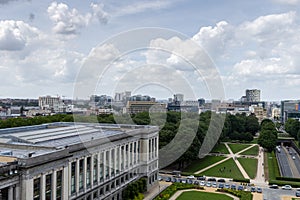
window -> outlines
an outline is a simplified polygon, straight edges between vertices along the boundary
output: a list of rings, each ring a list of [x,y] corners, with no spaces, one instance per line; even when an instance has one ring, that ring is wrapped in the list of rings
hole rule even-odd
[[[100,161],[99,162],[100,166],[99,171],[100,169],[99,174],[100,178],[100,182],[104,181],[103,180],[104,172],[103,174],[104,166],[104,154],[102,151],[100,154]]]
[[[83,178],[84,164],[84,159],[81,159],[79,162],[79,190],[83,189]]]
[[[52,185],[52,174],[48,174],[47,176],[46,174],[46,183],[45,187],[46,186],[45,192],[46,194],[45,193],[46,200],[51,200],[52,198],[52,187],[51,189]]]
[[[105,168],[105,176],[107,180],[109,177],[109,170],[110,166],[109,159],[109,151],[106,151],[105,155],[106,153],[105,157],[106,155],[105,159],[106,161]]]
[[[87,162],[86,177],[86,186],[89,187],[91,186],[91,157],[87,157]]]
[[[111,152],[111,161],[110,165],[112,166],[110,166],[111,172],[111,176],[114,176],[114,172],[115,158],[115,149],[112,149]]]
[[[120,160],[119,162],[120,156],[119,157],[120,154],[120,149],[121,148],[117,147],[116,154],[116,174],[119,174],[119,166]]]
[[[97,169],[98,165],[98,161],[97,156],[94,156],[93,169],[93,182],[96,183],[97,183],[98,171],[98,167]]]
[[[33,190],[33,194],[34,200],[39,200],[40,198],[40,182],[41,184],[40,180],[40,176],[39,178],[35,178],[34,181]]]
[[[56,200],[61,200],[62,194],[62,170],[58,171],[56,173]]]
[[[76,191],[76,184],[75,186],[76,182],[76,175],[75,177],[76,173],[76,162],[77,161],[71,163],[71,194],[74,194]]]

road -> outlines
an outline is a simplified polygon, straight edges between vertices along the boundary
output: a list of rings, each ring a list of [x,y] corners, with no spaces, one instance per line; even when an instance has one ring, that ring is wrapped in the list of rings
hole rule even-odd
[[[289,150],[284,147],[281,146],[281,149],[280,154],[278,151],[276,152],[277,158],[281,173],[281,175],[285,177],[289,177],[300,178],[300,157],[292,147],[289,148]],[[295,160],[292,159],[292,156],[295,156]],[[291,154],[289,153],[290,151],[291,153]]]

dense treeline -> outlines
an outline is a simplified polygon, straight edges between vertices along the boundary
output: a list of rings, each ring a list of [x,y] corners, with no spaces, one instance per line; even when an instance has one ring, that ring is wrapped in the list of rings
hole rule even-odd
[[[142,178],[128,185],[122,193],[122,195],[123,199],[140,200],[142,200],[144,196],[141,194],[147,191],[147,180],[144,178]]]
[[[287,132],[293,137],[297,140],[299,141],[299,146],[300,144],[300,121],[299,121],[295,119],[288,119],[285,124],[285,128],[286,132]]]

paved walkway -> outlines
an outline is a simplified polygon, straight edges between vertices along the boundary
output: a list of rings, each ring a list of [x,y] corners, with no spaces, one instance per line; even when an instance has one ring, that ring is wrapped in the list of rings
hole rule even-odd
[[[239,198],[232,195],[226,193],[216,192],[216,189],[210,188],[205,188],[205,190],[198,190],[194,189],[182,190],[176,192],[169,200],[175,200],[184,192],[193,191],[204,192],[217,193],[226,195],[231,197],[235,200],[239,200]]]
[[[144,194],[144,200],[151,200],[155,198],[159,193],[172,184],[173,183],[169,182],[159,181],[159,184],[156,185],[151,188],[148,192]]]
[[[264,152],[262,147],[260,147],[259,150],[259,155],[257,157],[258,162],[257,171],[256,177],[250,181],[253,184],[260,186],[266,186],[267,184],[266,180],[265,182],[264,167]]]

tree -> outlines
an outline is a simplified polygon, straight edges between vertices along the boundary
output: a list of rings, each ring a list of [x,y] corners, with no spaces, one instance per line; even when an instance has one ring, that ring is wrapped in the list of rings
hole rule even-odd
[[[246,126],[245,124],[246,128],[245,126],[246,131],[252,133],[250,134],[254,135],[259,131],[260,127],[257,117],[255,115],[251,115],[247,117],[246,120]]]
[[[269,151],[270,152],[274,150],[276,146],[277,141],[277,137],[274,133],[273,131],[269,130],[262,130],[260,133],[259,137],[258,138],[258,144]]]
[[[300,131],[299,129],[297,136],[297,137],[299,144],[298,146],[300,146]]]
[[[297,135],[299,130],[300,130],[300,122],[294,119],[288,119],[285,124],[285,128],[286,132],[287,132],[293,137],[296,139],[297,139]]]

